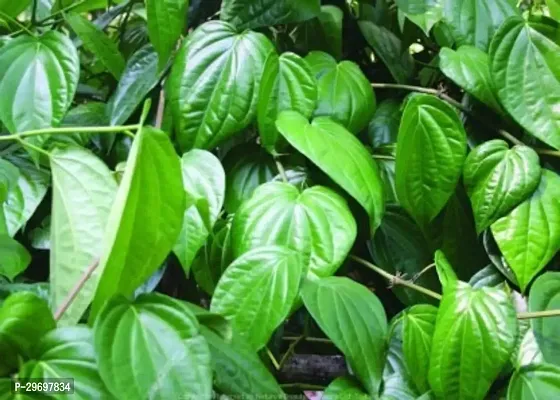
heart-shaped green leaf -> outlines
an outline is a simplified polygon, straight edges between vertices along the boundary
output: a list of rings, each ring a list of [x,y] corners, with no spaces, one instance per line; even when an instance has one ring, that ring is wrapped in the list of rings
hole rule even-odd
[[[140,295],[133,304],[121,297],[116,297],[109,301],[99,315],[94,327],[94,344],[97,355],[99,373],[112,394],[118,398],[135,399],[147,398],[156,399],[170,399],[185,396],[202,399],[210,399],[212,391],[212,376],[210,351],[204,337],[200,335],[198,322],[185,303],[160,294]]]
[[[539,184],[541,175],[541,169],[538,154],[528,146],[514,146],[511,150],[505,141],[496,139],[484,143],[474,149],[467,158],[464,165],[463,177],[464,184],[472,205],[478,235],[498,219],[506,215],[533,193]]]
[[[182,228],[173,250],[177,256],[187,276],[192,263],[199,250],[203,246],[215,223],[222,208],[225,194],[225,173],[219,160],[210,152],[195,149],[183,155],[181,162],[184,188],[187,200],[187,208],[184,213]]]
[[[399,130],[397,146],[396,177],[396,186],[397,194],[401,204],[414,218],[420,226],[425,227],[438,215],[453,194],[460,177],[466,155],[467,144],[465,131],[456,111],[446,103],[433,96],[421,94],[411,95],[406,105]]]
[[[537,273],[543,269],[552,258],[560,249],[560,177],[555,173],[547,169],[543,169],[539,186],[531,196],[517,207],[509,214],[495,222],[491,227],[493,235],[508,264],[514,272],[520,287],[524,291]]]
[[[321,329],[345,355],[347,361],[355,374],[371,396],[378,396],[382,379],[384,363],[384,355],[386,350],[387,320],[383,307],[377,297],[364,286],[345,277],[330,277],[312,281],[307,281],[303,287],[301,293],[305,306]]]
[[[180,163],[168,135],[162,131],[151,128],[143,128],[136,135],[126,163],[126,168],[110,213],[102,254],[98,267],[101,276],[90,314],[90,322],[94,321],[97,314],[106,301],[117,294],[129,296],[158,269],[174,245],[180,231],[185,208],[185,193],[183,188]]]
[[[353,378],[344,376],[337,378],[330,383],[323,393],[322,400],[338,400],[345,399],[366,400],[371,398],[363,390],[360,384]]]
[[[505,108],[515,120],[534,136],[556,149],[560,148],[560,23],[545,17],[533,17],[526,21],[521,18],[512,18],[502,25],[494,37],[490,51],[492,76],[497,88],[499,99]]]
[[[516,345],[517,333],[517,325],[516,314],[508,293],[502,290],[494,288],[474,289],[464,282],[457,282],[457,284],[446,288],[438,312],[430,359],[429,376],[430,386],[437,398],[464,400],[483,399],[498,375],[507,362]]]
[[[50,158],[53,183],[53,193],[50,238],[51,247],[50,256],[50,291],[51,305],[55,310],[63,303],[90,265],[101,257],[102,246],[110,211],[117,192],[117,184],[108,167],[96,156],[88,150],[75,146],[62,149],[55,149]],[[100,271],[96,270],[85,283],[60,320],[63,324],[74,324],[78,322],[92,300],[100,277]],[[86,182],[89,190],[83,190]]]
[[[316,108],[317,98],[317,83],[306,61],[294,53],[288,52],[278,56],[276,52],[271,52],[267,59],[264,67],[257,111],[257,122],[262,145],[273,155],[277,152],[277,142],[280,136],[275,125],[276,118],[281,111],[288,110],[298,111],[308,119]]]
[[[357,233],[356,223],[344,199],[327,187],[315,186],[300,193],[298,189],[289,184],[272,182],[259,187],[250,199],[242,205],[235,215],[232,228],[232,241],[234,256],[238,257],[250,250],[267,245],[279,245],[288,247],[301,255],[305,266],[309,266],[309,272],[316,276],[325,277],[333,274],[345,259],[353,244]]]
[[[257,110],[257,102],[263,67],[267,56],[272,50],[272,45],[264,35],[251,31],[238,32],[231,24],[219,21],[211,21],[201,25],[190,35],[177,55],[168,82],[168,96],[178,143],[184,152],[194,148],[213,148],[221,142],[244,129],[252,122]]]
[[[517,370],[510,379],[507,395],[507,400],[532,400],[551,399],[560,397],[560,367],[544,363],[538,363],[525,366]]]
[[[344,12],[338,7],[333,5],[323,5],[317,18],[312,19],[298,25],[291,34],[294,40],[296,49],[304,53],[308,53],[311,51],[323,51],[328,53],[337,59],[340,59],[342,55],[343,29]]]
[[[59,32],[53,30],[37,37],[22,35],[0,48],[0,102],[0,119],[9,131],[13,133],[27,130],[44,128],[58,125],[71,104],[77,87],[79,75],[79,63],[78,54],[70,39]]]
[[[343,127],[327,117],[318,117],[310,124],[308,120],[297,112],[287,111],[281,113],[276,123],[277,128],[288,141],[293,146],[307,157],[361,204],[367,212],[370,218],[370,229],[372,233],[379,225],[384,212],[384,201],[382,184],[377,167],[372,158],[361,142]]]

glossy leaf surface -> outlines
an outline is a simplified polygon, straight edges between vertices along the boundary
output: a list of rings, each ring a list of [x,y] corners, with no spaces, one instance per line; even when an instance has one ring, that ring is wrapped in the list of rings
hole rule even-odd
[[[544,363],[540,364],[532,364],[521,368],[514,373],[509,383],[507,395],[507,400],[537,400],[545,398],[552,398],[560,396],[560,367]]]

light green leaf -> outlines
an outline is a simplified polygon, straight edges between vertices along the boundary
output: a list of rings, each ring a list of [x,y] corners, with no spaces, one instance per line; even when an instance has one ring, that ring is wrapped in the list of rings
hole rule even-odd
[[[240,31],[244,29],[265,26],[299,22],[310,19],[318,15],[320,11],[320,0],[224,0],[221,7],[220,18],[234,25]]]
[[[109,72],[118,80],[125,68],[125,61],[116,43],[106,35],[101,29],[85,18],[77,14],[70,14],[66,16],[67,22],[82,41],[86,49],[94,54],[102,63]]]
[[[443,17],[443,0],[428,0],[429,4],[424,12],[416,14],[413,14],[399,10],[399,16],[402,14],[421,29],[427,37],[430,33],[430,32],[434,25],[441,21]]]
[[[552,19],[544,17],[531,17],[528,22],[520,18],[512,18],[502,25],[494,37],[490,51],[492,77],[496,85],[498,96],[503,106],[515,120],[534,136],[556,149],[560,148],[560,24]]]
[[[512,0],[495,0],[491,1],[481,0],[444,0],[444,19],[451,30],[453,36],[458,46],[467,45],[472,45],[486,52],[494,35],[500,26],[507,18],[518,14],[516,8],[516,3]]]
[[[146,45],[134,53],[127,62],[126,66],[116,89],[107,105],[107,113],[110,119],[111,125],[121,125],[127,121],[137,108],[144,98],[157,83],[159,78],[157,69],[158,61],[158,57],[151,45]]]
[[[48,332],[34,347],[32,354],[32,360],[23,365],[18,374],[18,378],[27,379],[42,379],[53,380],[70,377],[74,379],[74,389],[73,398],[88,400],[94,398],[103,398],[108,399],[112,398],[107,391],[104,384],[99,375],[95,350],[93,346],[93,335],[89,328],[82,326],[61,328]],[[68,397],[68,394],[54,394],[52,398],[61,400]]]
[[[513,374],[508,387],[507,400],[532,400],[551,399],[560,397],[560,367],[544,363],[532,364],[519,369]]]
[[[438,5],[439,0],[396,0],[396,3],[400,10],[408,14],[415,15],[424,14],[430,10]]]
[[[439,57],[440,58],[439,65],[442,72],[450,79],[463,89],[480,101],[490,107],[495,111],[502,113],[502,108],[497,97],[496,91],[490,71],[490,58],[485,52],[473,46],[464,45],[460,47],[455,51],[445,47],[440,50]]]
[[[472,150],[464,163],[463,181],[472,205],[478,235],[498,219],[504,216],[529,197],[539,185],[541,174],[541,168],[538,154],[528,146],[514,146],[511,150],[505,141],[496,139],[486,142]]]
[[[187,151],[193,148],[202,148],[209,149],[215,147],[221,142],[246,128],[252,122],[257,110],[257,103],[262,72],[267,55],[273,50],[271,43],[264,35],[251,31],[237,32],[233,25],[219,21],[210,21],[199,26],[184,43],[176,58],[169,78],[167,94],[172,111],[175,130],[181,150]]]
[[[357,232],[356,223],[346,202],[343,198],[330,189],[320,186],[315,186],[301,192],[289,183],[271,182],[257,188],[252,197],[240,207],[234,217],[232,229],[232,243],[234,256],[238,257],[250,250],[267,245],[277,245],[284,246],[300,254],[306,270],[309,268],[309,273],[319,277],[326,277],[334,274],[346,257],[353,245]]]
[[[232,340],[233,334],[230,323],[221,315],[211,312],[204,308],[194,304],[186,302],[183,302],[189,309],[197,319],[201,326],[208,329],[208,330],[217,335],[224,341],[229,342]]]
[[[536,279],[530,290],[528,305],[531,312],[554,310],[560,309],[560,272],[547,272]],[[531,323],[535,336],[546,362],[560,366],[560,317],[549,317],[545,318],[537,318],[531,319]]]
[[[384,210],[384,201],[382,184],[377,167],[371,156],[359,140],[343,127],[327,117],[318,117],[310,124],[308,120],[297,112],[286,111],[281,113],[277,121],[276,126],[289,143],[308,158],[360,203],[368,213],[370,220],[370,227],[371,233],[379,226]]]
[[[533,329],[528,329],[521,341],[518,352],[514,361],[514,366],[518,369],[524,366],[532,364],[544,362],[543,354],[542,353],[537,340],[533,331]]]
[[[183,32],[184,26],[187,20],[187,13],[189,6],[189,0],[146,0],[146,6],[148,33],[151,42],[159,55],[159,70],[161,71],[166,65],[176,45],[177,41]]]
[[[330,277],[314,281],[306,281],[301,293],[305,306],[321,329],[345,355],[347,361],[355,374],[371,396],[376,396],[379,392],[383,373],[384,357],[386,349],[387,321],[383,306],[376,296],[364,286],[344,277]]]
[[[359,21],[358,25],[368,44],[371,46],[375,53],[387,67],[394,79],[399,83],[406,83],[412,77],[414,70],[414,65],[413,60],[407,48],[396,35],[385,27],[376,25],[369,21]]]
[[[146,126],[136,134],[127,162],[125,172],[119,187],[110,215],[98,269],[101,276],[90,314],[90,322],[94,321],[97,314],[105,302],[118,293],[128,297],[158,269],[176,241],[180,231],[185,207],[185,195],[182,183],[180,162],[166,133]]]
[[[11,295],[3,302],[0,311],[0,354],[2,354],[0,361],[0,376],[6,375],[19,365],[19,356],[30,357],[32,348],[41,337],[49,331],[55,328],[56,324],[49,308],[46,302],[34,293],[28,292],[19,292]]]
[[[448,289],[453,289],[457,284],[458,278],[452,266],[449,262],[445,255],[440,249],[435,252],[434,261],[435,265],[438,276],[444,290]]]
[[[235,260],[226,270],[218,283],[213,296],[210,310],[224,316],[231,322],[234,334],[244,338],[253,350],[258,350],[265,346],[273,332],[284,320],[288,315],[297,296],[304,269],[300,256],[295,252],[285,247],[275,246],[267,246],[251,250]]]
[[[416,400],[418,396],[411,383],[408,379],[399,374],[394,374],[385,378],[383,384],[383,393],[379,400]]]
[[[94,341],[100,375],[112,394],[119,399],[174,399],[184,396],[200,399],[211,399],[212,389],[211,354],[205,339],[200,333],[198,321],[186,305],[180,301],[160,294],[140,295],[133,304],[119,296],[109,301],[99,315],[94,327]]]
[[[61,125],[64,127],[81,126],[104,126],[109,125],[109,119],[106,115],[106,103],[92,101],[78,105],[70,110],[64,118]],[[95,134],[84,132],[76,132],[75,134],[69,135],[54,135],[49,138],[52,141],[75,144],[86,147],[90,140],[103,154],[108,154],[111,149],[115,139],[115,134],[103,133]]]
[[[46,302],[48,302],[49,298],[49,284],[44,282],[36,283],[10,283],[9,281],[0,278],[0,305],[7,298],[12,294],[20,292],[31,292],[38,296]]]
[[[26,270],[31,261],[31,256],[25,247],[5,233],[0,235],[0,276],[4,276],[11,280]]]
[[[517,325],[516,314],[508,293],[502,290],[494,288],[474,289],[465,283],[459,282],[445,291],[438,311],[429,368],[429,384],[437,398],[464,400],[476,400],[483,399],[500,372],[507,362],[515,347],[517,336]]]
[[[547,264],[560,249],[560,178],[556,173],[543,168],[540,184],[532,196],[519,205],[509,214],[495,222],[491,227],[493,235],[508,264],[514,272],[520,287],[524,291],[532,280]]]
[[[184,188],[188,204],[184,214],[181,231],[173,249],[187,275],[189,274],[191,265],[200,248],[204,245],[216,222],[223,205],[225,194],[225,173],[219,160],[210,152],[195,149],[183,155],[181,163]]]
[[[80,13],[87,12],[93,10],[105,8],[107,7],[108,0],[53,0],[54,4],[52,11],[53,13],[59,11],[73,5],[73,7],[68,11],[74,13]],[[116,1],[113,3],[119,3],[122,1]]]
[[[336,69],[338,64],[335,58],[329,54],[325,52],[321,51],[311,51],[305,58],[305,60],[308,64],[314,76],[318,79],[322,77],[326,73],[332,71]]]
[[[307,118],[311,117],[317,102],[317,83],[306,61],[294,53],[288,52],[278,56],[275,52],[271,52],[267,59],[264,67],[257,111],[257,122],[262,145],[272,154],[277,153],[279,134],[275,126],[276,118],[281,111],[288,110],[298,111]]]
[[[363,390],[360,384],[351,377],[344,376],[337,378],[330,383],[323,393],[322,400],[343,400],[345,399],[366,400],[371,398]]]
[[[385,145],[396,143],[401,118],[402,114],[401,109],[401,101],[394,99],[388,99],[381,102],[378,106],[369,124],[367,133],[368,143],[375,148]]]
[[[77,51],[68,37],[54,30],[37,37],[22,35],[0,48],[0,102],[0,119],[9,131],[13,133],[27,130],[44,128],[58,125],[71,104],[77,87],[79,75],[79,60]]]
[[[390,323],[387,337],[388,347],[386,353],[386,357],[383,374],[383,378],[386,379],[394,375],[399,375],[405,377],[409,377],[408,369],[404,359],[403,344],[403,321],[402,312],[392,318]]]
[[[421,94],[415,94],[410,97],[406,105],[400,125],[397,146],[396,177],[396,190],[400,203],[414,218],[420,226],[424,227],[438,215],[454,192],[460,178],[466,154],[467,143],[465,131],[456,111],[446,103],[433,96]]]
[[[552,18],[554,18],[558,21],[560,21],[560,4],[559,0],[546,0],[546,4],[548,5],[549,12]]]
[[[2,203],[8,198],[9,192],[15,188],[18,182],[19,174],[20,174],[19,169],[10,162],[0,158],[0,203]],[[2,231],[0,228],[0,232]]]
[[[3,12],[0,15],[0,20],[5,18],[2,14],[5,14],[11,17],[16,17],[23,11],[31,4],[31,0],[20,0],[16,1],[12,0],[0,0],[0,10]]]
[[[96,156],[88,150],[76,146],[53,150],[50,160],[53,182],[53,195],[50,240],[51,245],[50,262],[51,306],[56,309],[63,303],[90,265],[101,257],[102,244],[111,208],[114,202],[117,190],[117,185],[108,167]],[[69,325],[77,323],[80,319],[92,300],[102,271],[96,269],[87,281],[61,319],[62,324]]]

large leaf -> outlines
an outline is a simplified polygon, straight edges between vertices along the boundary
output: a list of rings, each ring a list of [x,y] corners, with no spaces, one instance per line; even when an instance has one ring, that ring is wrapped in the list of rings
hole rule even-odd
[[[484,143],[473,150],[466,159],[463,174],[465,187],[470,199],[475,217],[477,233],[481,233],[498,219],[506,215],[533,193],[539,184],[541,175],[541,169],[538,154],[528,146],[514,146],[511,150],[505,141],[496,139]]]
[[[311,116],[316,107],[317,97],[317,82],[305,60],[293,53],[287,52],[278,56],[276,52],[272,52],[268,57],[264,67],[257,111],[258,127],[262,145],[271,153],[276,153],[277,144],[279,134],[275,126],[276,118],[281,111],[288,110],[298,111],[307,118]]]
[[[0,354],[2,354],[0,361],[0,376],[4,376],[18,366],[19,362],[19,356],[30,357],[32,348],[39,339],[47,332],[55,328],[56,324],[46,302],[38,296],[30,292],[20,292],[10,295],[2,304],[2,308],[0,308]]]
[[[532,286],[529,295],[529,311],[533,312],[560,309],[560,272],[547,272],[539,277]],[[537,318],[531,319],[531,324],[534,331],[535,337],[543,354],[545,361],[560,366],[560,317]]]
[[[460,177],[466,155],[467,144],[465,131],[456,111],[446,103],[433,96],[421,94],[411,95],[406,105],[399,130],[397,146],[396,177],[396,190],[400,203],[421,226],[425,226],[438,215],[454,192]]]
[[[210,152],[195,149],[183,155],[181,162],[184,188],[187,200],[187,207],[184,213],[182,228],[177,241],[173,248],[184,270],[188,275],[192,263],[200,248],[204,245],[216,222],[223,205],[225,194],[225,173],[219,160]]]
[[[337,64],[334,59],[322,70],[318,82],[318,103],[313,116],[327,116],[344,126],[352,133],[357,134],[367,126],[375,111],[376,101],[374,93],[369,82],[358,65],[350,61],[343,61]],[[314,64],[317,59],[322,64],[325,58],[330,57],[326,54],[319,56],[316,51],[312,56],[306,58],[314,71],[319,67]]]
[[[22,35],[0,48],[0,102],[0,119],[9,131],[13,133],[20,131],[50,127],[58,125],[71,104],[77,87],[79,75],[79,61],[77,51],[68,37],[53,30],[37,37]]]
[[[560,23],[545,17],[536,18],[530,18],[528,22],[520,18],[510,18],[499,30],[494,37],[490,51],[492,76],[496,85],[499,98],[505,108],[515,120],[533,135],[556,149],[560,149]]]
[[[0,0],[0,9],[2,12],[0,15],[0,19],[3,19],[4,16],[2,14],[5,14],[11,17],[16,17],[23,11],[28,7],[32,0],[22,0],[18,1],[8,0]]]
[[[111,125],[120,125],[126,122],[149,92],[158,83],[158,56],[151,45],[146,45],[134,53],[127,62],[126,66],[116,89],[107,105],[107,113],[110,119]]]
[[[312,187],[301,192],[293,186],[286,183],[272,182],[259,187],[250,199],[241,206],[235,215],[232,228],[232,243],[234,256],[238,257],[250,250],[267,245],[278,245],[285,246],[300,254],[305,266],[309,265],[309,272],[319,277],[330,276],[338,269],[352,247],[357,233],[356,223],[345,200],[329,188],[318,186]]]
[[[244,254],[233,262],[226,270],[219,281],[214,293],[211,304],[211,311],[223,315],[231,322],[234,333],[245,339],[252,349],[256,351],[265,346],[273,332],[284,320],[288,315],[297,296],[304,267],[300,256],[295,252],[285,247],[275,246],[268,246],[255,249]]]
[[[93,336],[90,329],[82,326],[74,327],[60,328],[49,332],[35,345],[32,354],[32,360],[23,365],[18,374],[18,378],[27,379],[40,379],[53,380],[70,377],[74,379],[74,388],[73,398],[88,400],[94,398],[111,398],[99,374],[98,369],[95,350],[93,346]],[[53,395],[53,398],[62,400],[68,396],[67,394]]]
[[[118,398],[127,399],[171,399],[186,396],[201,399],[210,399],[212,391],[211,355],[206,341],[199,331],[199,324],[196,318],[184,303],[160,294],[140,295],[133,304],[119,295],[108,302],[99,315],[94,327],[94,344],[97,354],[99,373],[113,395]]]
[[[520,287],[524,291],[531,281],[547,264],[560,249],[560,176],[549,170],[543,168],[540,183],[533,195],[518,206],[509,214],[495,222],[491,227],[493,235],[508,264],[514,272]]]
[[[230,396],[242,396],[248,399],[256,399],[271,396],[281,399],[284,395],[280,387],[273,376],[267,369],[254,350],[250,348],[247,344],[238,339],[233,343],[226,342],[216,334],[205,327],[201,327],[201,333],[205,338],[211,351],[214,374],[214,384],[220,392]]]
[[[490,58],[485,52],[473,46],[464,45],[460,47],[457,51],[447,48],[441,48],[439,55],[439,65],[442,72],[450,79],[463,89],[480,101],[500,113],[502,108],[497,97],[496,92],[490,71]]]
[[[100,280],[94,299],[90,317],[92,323],[104,303],[116,294],[129,296],[157,270],[174,245],[180,232],[185,206],[185,195],[182,182],[180,162],[166,133],[152,128],[143,128],[136,135],[128,159],[124,175],[121,182],[110,214],[103,247],[103,254],[99,262]]]
[[[367,42],[373,49],[375,53],[384,63],[395,80],[399,83],[406,83],[412,76],[414,69],[413,60],[407,48],[395,34],[385,27],[376,25],[369,21],[359,21],[359,27]]]
[[[231,24],[219,21],[210,21],[199,26],[185,42],[177,56],[169,79],[167,93],[172,111],[177,140],[182,150],[186,151],[195,148],[213,148],[226,139],[246,128],[252,121],[255,116],[262,72],[267,55],[272,51],[272,45],[264,35],[251,31],[238,32]]]
[[[117,184],[108,167],[91,152],[83,148],[75,146],[62,149],[55,149],[50,158],[53,183],[53,191],[50,238],[51,247],[50,256],[50,295],[52,308],[57,309],[66,299],[90,265],[101,257],[102,244],[111,208],[114,202],[117,190]],[[62,324],[74,324],[78,322],[92,300],[100,277],[98,268],[85,283],[61,319]]]
[[[66,16],[66,20],[74,31],[83,42],[85,48],[94,54],[102,63],[109,72],[118,80],[125,68],[125,61],[116,43],[112,40],[100,29],[94,24],[85,18],[75,13]]]
[[[24,246],[9,236],[7,231],[4,225],[3,216],[0,214],[0,275],[12,280],[27,268],[31,261],[31,256]]]
[[[519,369],[513,374],[508,387],[507,400],[532,400],[551,399],[560,397],[560,367],[544,363],[539,364],[530,364]]]
[[[171,54],[175,48],[177,41],[183,32],[184,26],[187,20],[187,12],[189,5],[189,0],[146,0],[146,6],[148,33],[151,42],[159,55],[159,69],[162,70],[166,65]]]
[[[318,15],[320,11],[320,0],[223,0],[221,8],[220,18],[233,24],[240,30],[248,28],[254,28],[262,26],[282,24],[305,21]]]
[[[384,210],[384,201],[382,184],[377,167],[372,158],[361,142],[343,127],[327,117],[318,117],[310,124],[308,120],[297,112],[286,111],[281,113],[277,121],[276,126],[289,143],[308,158],[360,203],[368,213],[370,220],[370,228],[372,232],[379,226]]]
[[[495,32],[506,19],[517,14],[514,0],[495,0],[491,1],[481,0],[444,0],[444,18],[453,35],[455,41],[459,46],[466,45],[472,45],[486,52]]]
[[[302,290],[302,295],[305,306],[322,330],[344,354],[352,370],[371,396],[377,396],[381,385],[386,347],[387,321],[383,307],[377,297],[362,285],[344,277],[331,277],[313,281],[307,281]]]
[[[464,400],[476,400],[483,399],[500,372],[507,362],[515,347],[517,336],[517,325],[516,314],[508,293],[500,289],[492,288],[474,289],[464,282],[457,282],[445,288],[443,298],[438,311],[429,368],[429,384],[437,398]]]
[[[443,0],[428,0],[430,4],[428,6],[425,11],[425,12],[417,14],[412,14],[404,12],[400,9],[398,14],[399,22],[403,19],[402,27],[404,24],[404,18],[408,19],[422,30],[426,36],[429,36],[431,30],[436,24],[442,20],[443,16]]]

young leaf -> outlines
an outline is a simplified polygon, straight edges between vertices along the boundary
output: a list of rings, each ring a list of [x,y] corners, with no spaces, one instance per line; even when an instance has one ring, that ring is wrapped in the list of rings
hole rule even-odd
[[[184,214],[181,232],[173,248],[187,276],[192,263],[199,250],[204,244],[217,220],[223,205],[225,193],[225,173],[219,160],[210,152],[195,149],[183,155],[181,163],[184,188],[188,204]]]
[[[91,51],[103,64],[108,71],[113,75],[118,81],[125,67],[125,62],[124,58],[120,52],[116,43],[107,36],[104,32],[91,22],[78,14],[70,14],[65,17],[72,29],[82,41],[87,50]]]
[[[402,205],[414,218],[421,227],[425,227],[438,215],[454,192],[460,177],[466,155],[467,144],[465,131],[456,111],[446,103],[433,96],[421,94],[416,94],[411,96],[406,105],[400,125],[397,145],[396,178],[396,188],[398,197]]]
[[[485,52],[476,47],[466,45],[460,47],[455,51],[449,48],[441,48],[439,55],[439,65],[442,72],[460,87],[472,95],[477,99],[499,113],[502,113],[502,108],[497,97],[495,88],[490,71],[490,58]]]
[[[140,295],[133,304],[119,296],[109,301],[99,315],[94,327],[94,344],[97,355],[99,373],[110,391],[116,398],[138,399],[142,398],[171,399],[186,396],[203,399],[211,399],[212,385],[211,354],[205,339],[200,333],[198,321],[186,305],[178,300],[160,294]]]
[[[232,23],[239,30],[264,26],[283,24],[305,21],[318,15],[320,11],[320,0],[260,0],[256,2],[252,0],[224,0],[221,7],[220,18],[225,21]]]
[[[126,66],[116,89],[107,105],[107,115],[109,116],[111,125],[121,125],[127,121],[137,108],[144,98],[157,83],[159,78],[158,73],[158,56],[151,45],[146,45],[134,53],[127,62]]]
[[[315,186],[300,193],[295,187],[286,183],[272,182],[259,187],[250,199],[241,206],[235,215],[232,228],[232,243],[234,256],[238,257],[250,250],[267,245],[278,245],[285,246],[300,254],[305,267],[309,266],[309,273],[319,277],[326,277],[334,274],[351,249],[357,234],[356,224],[345,200],[333,191],[325,187]]]
[[[27,130],[44,128],[58,125],[71,104],[77,87],[79,75],[79,59],[76,49],[68,37],[56,31],[50,31],[38,37],[22,35],[10,41],[4,46],[0,48],[0,94],[0,119],[9,131],[13,133]]]
[[[49,308],[46,302],[38,296],[30,292],[19,292],[11,295],[4,301],[0,310],[0,354],[2,354],[0,361],[0,376],[6,375],[19,365],[19,356],[30,357],[32,348],[41,337],[49,331],[55,328],[56,324]]]
[[[502,104],[515,120],[534,136],[556,149],[560,149],[560,73],[560,23],[545,17],[533,17],[526,21],[521,18],[512,18],[502,25],[494,37],[490,51],[492,76],[497,88],[497,92]]]
[[[370,396],[365,393],[359,383],[355,381],[355,379],[351,377],[343,376],[344,377],[339,377],[332,381],[323,393],[322,400],[339,400],[346,399],[365,400],[370,399]]]
[[[90,151],[80,147],[75,146],[53,150],[50,159],[53,183],[53,191],[50,238],[51,247],[50,256],[50,296],[52,308],[56,310],[65,300],[91,264],[101,258],[102,244],[110,212],[117,190],[117,185],[108,167]],[[100,277],[100,270],[95,270],[61,318],[61,324],[71,325],[78,322],[92,300]]]
[[[215,147],[221,142],[246,128],[252,121],[256,113],[258,96],[263,67],[267,56],[272,50],[272,45],[264,35],[251,31],[238,32],[231,24],[219,21],[210,21],[199,26],[185,42],[176,58],[169,78],[167,94],[172,111],[177,140],[182,151],[187,151],[193,148],[209,149]]]
[[[540,183],[541,169],[538,154],[528,146],[514,146],[511,150],[504,140],[494,139],[486,142],[472,150],[465,162],[463,175],[465,187],[471,202],[477,227],[478,235],[497,220],[510,212],[533,193]]]
[[[306,281],[301,293],[305,306],[321,329],[345,355],[347,361],[355,374],[371,396],[376,396],[379,392],[382,378],[384,363],[384,355],[386,350],[387,322],[385,312],[378,298],[365,287],[345,277],[331,277],[313,281]]]
[[[4,276],[11,280],[26,270],[31,261],[31,256],[25,247],[8,235],[3,219],[3,215],[0,215],[0,276]]]
[[[17,377],[21,379],[54,380],[69,377],[74,378],[74,392],[72,396],[77,399],[110,398],[110,395],[99,375],[95,351],[93,345],[93,335],[89,328],[82,326],[55,329],[49,332],[35,345],[31,355],[32,360],[22,365]],[[65,395],[59,396],[52,397],[63,399]]]
[[[180,162],[166,133],[146,126],[136,134],[119,188],[111,211],[103,245],[103,251],[98,268],[101,276],[90,314],[90,322],[94,321],[97,314],[105,302],[118,293],[128,297],[158,269],[176,241],[180,231],[185,207],[185,195],[182,182]]]
[[[507,400],[532,400],[551,399],[560,397],[560,367],[544,363],[538,363],[525,366],[517,370],[511,378],[508,387]]]
[[[560,309],[560,272],[547,272],[539,277],[532,286],[529,295],[529,300],[528,305],[531,312]],[[560,317],[549,317],[545,318],[535,318],[530,321],[535,334],[536,339],[542,352],[546,362],[560,366]]]
[[[507,18],[518,14],[515,6],[515,2],[511,0],[495,0],[491,1],[481,0],[444,0],[444,18],[448,25],[458,46],[467,45],[472,45],[486,52],[494,35],[500,26]]]
[[[450,290],[445,290],[437,317],[430,360],[429,375],[429,384],[437,398],[464,400],[484,398],[496,378],[507,362],[515,347],[517,336],[517,325],[516,314],[508,293],[502,290],[494,288],[474,289],[464,282],[459,282]]]
[[[187,20],[187,12],[189,5],[189,0],[146,0],[146,6],[148,33],[151,42],[159,55],[159,68],[160,72],[166,65],[175,47],[177,41],[183,32],[184,26]]]
[[[372,233],[379,225],[384,212],[384,200],[382,184],[377,167],[372,158],[361,142],[343,127],[327,117],[318,117],[310,124],[308,120],[297,112],[285,111],[279,115],[276,126],[289,143],[308,158],[360,203],[367,212],[370,218],[370,229]]]
[[[539,186],[532,196],[519,205],[509,214],[495,222],[491,227],[493,235],[508,264],[514,272],[521,289],[524,291],[532,280],[547,264],[560,249],[560,176],[547,169],[543,169]]]
[[[276,118],[281,111],[288,110],[298,111],[307,118],[311,117],[317,103],[317,82],[305,60],[293,53],[287,52],[278,56],[276,52],[270,52],[264,67],[257,111],[258,127],[262,145],[272,154],[276,154],[277,142],[280,136],[275,126]]]
[[[265,346],[273,332],[284,320],[288,315],[297,296],[304,268],[300,256],[295,252],[285,247],[275,246],[258,247],[244,254],[233,262],[226,270],[219,281],[214,293],[211,304],[211,311],[223,315],[231,322],[234,333],[244,338],[253,350],[258,350]]]

